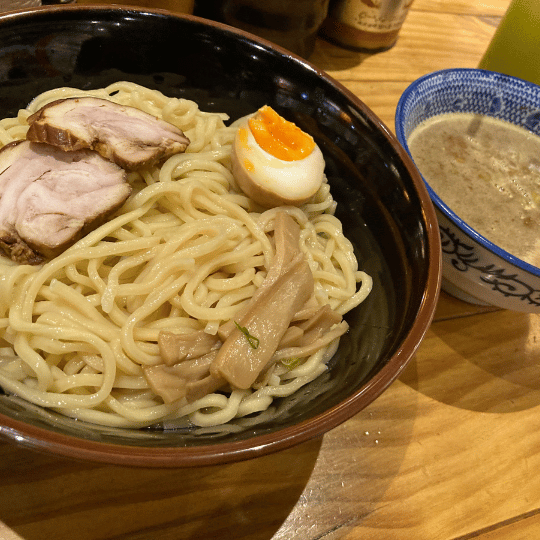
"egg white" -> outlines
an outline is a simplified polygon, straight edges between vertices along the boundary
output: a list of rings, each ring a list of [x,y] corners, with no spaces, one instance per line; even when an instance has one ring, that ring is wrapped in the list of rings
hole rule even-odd
[[[232,154],[233,172],[240,188],[249,196],[262,205],[268,207],[283,205],[299,205],[305,202],[317,192],[323,180],[325,164],[321,149],[316,145],[310,154],[300,160],[288,161],[277,158],[264,150],[257,142],[248,125],[248,117],[238,123],[239,127],[233,146]],[[244,143],[239,135],[240,129],[246,129],[248,142]],[[246,161],[250,163],[253,167],[246,168]]]

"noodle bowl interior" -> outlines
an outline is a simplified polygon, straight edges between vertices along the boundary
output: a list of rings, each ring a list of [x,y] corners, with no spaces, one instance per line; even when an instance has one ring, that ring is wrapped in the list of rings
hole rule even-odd
[[[185,152],[173,155],[163,163],[127,173],[133,191],[122,207],[105,222],[59,255],[40,265],[17,264],[2,256],[0,260],[0,387],[24,399],[74,418],[101,425],[121,427],[143,427],[166,421],[187,421],[199,426],[217,426],[238,418],[266,411],[274,399],[291,395],[327,370],[327,365],[348,325],[340,317],[361,303],[371,291],[372,281],[362,270],[335,214],[335,204],[325,177],[315,195],[300,205],[262,207],[242,192],[232,172],[231,154],[239,123],[229,124],[226,114],[204,113],[193,101],[167,97],[157,91],[121,81],[103,89],[87,91],[63,88],[41,94],[16,117],[0,121],[1,145],[25,138],[28,127],[27,118],[46,104],[61,98],[93,96],[140,109],[181,129],[190,141]],[[232,335],[243,349],[239,363],[230,368],[231,373],[275,339],[259,329],[274,324],[264,318],[280,304],[264,290],[270,280],[282,286],[286,300],[301,270],[313,283],[300,307],[290,302],[291,321],[254,381],[241,372],[230,375],[223,359]],[[209,345],[202,352],[170,362],[164,353],[163,340],[177,336],[194,336]],[[200,393],[200,385],[217,373],[223,378],[217,387]],[[323,312],[332,314],[323,332],[311,331]],[[254,301],[261,298],[268,303],[252,309]],[[295,233],[280,232],[290,222]],[[297,243],[293,250],[286,241],[291,236]],[[309,344],[301,340],[310,333],[314,334]],[[272,278],[279,261],[284,268]],[[189,361],[190,372],[183,371]]]

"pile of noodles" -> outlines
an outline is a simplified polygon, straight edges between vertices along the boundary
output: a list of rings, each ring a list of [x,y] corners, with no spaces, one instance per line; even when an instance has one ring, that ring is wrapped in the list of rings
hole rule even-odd
[[[65,97],[92,95],[144,110],[181,128],[191,142],[186,153],[172,156],[163,165],[128,174],[134,193],[109,221],[51,261],[41,266],[18,265],[0,256],[0,387],[30,402],[88,422],[109,426],[140,427],[182,417],[199,426],[219,425],[236,418],[266,410],[276,397],[288,396],[326,370],[326,363],[338,347],[335,342],[292,367],[281,363],[263,387],[211,394],[193,403],[182,401],[166,404],[151,391],[142,373],[142,367],[161,363],[157,341],[161,329],[179,333],[202,329],[211,333],[235,315],[262,282],[273,258],[272,221],[277,209],[262,210],[237,189],[231,172],[230,153],[236,127],[226,125],[227,115],[201,112],[193,101],[165,97],[162,93],[121,81],[104,89],[89,91],[63,88],[41,94],[15,118],[0,121],[0,145],[25,137],[27,117],[48,102]],[[301,247],[314,275],[316,300],[343,314],[359,304],[371,290],[371,278],[359,270],[351,243],[343,236],[341,224],[333,215],[335,204],[325,181],[316,195],[304,206],[284,208],[301,226]]]

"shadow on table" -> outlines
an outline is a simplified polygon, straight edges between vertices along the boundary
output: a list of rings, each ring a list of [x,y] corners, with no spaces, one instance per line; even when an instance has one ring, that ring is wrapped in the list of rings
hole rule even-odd
[[[235,464],[188,469],[140,469],[76,462],[21,449],[14,453],[11,445],[0,445],[0,518],[26,540],[42,540],[47,537],[61,540],[130,539],[201,539],[216,538],[266,540],[271,538],[287,517],[303,492],[313,470],[321,444],[320,438],[279,453]]]
[[[502,413],[523,410],[538,406],[540,401],[540,315],[526,314],[502,310],[433,323],[415,359],[399,379],[424,394],[449,405],[474,411]]]
[[[402,485],[399,479],[405,457],[409,450],[418,413],[418,395],[407,386],[397,382],[366,408],[342,425],[327,433],[324,437],[318,459],[306,489],[299,502],[273,540],[336,540],[346,538],[373,538],[388,539],[380,527],[400,527],[416,526],[420,515],[401,515],[399,524],[388,520],[388,510],[402,504],[395,499],[395,484]],[[412,482],[401,494],[409,496],[415,488]]]
[[[58,540],[205,540],[212,538],[240,540],[338,539],[354,527],[376,521],[386,493],[398,474],[411,439],[417,412],[417,399],[409,387],[398,383],[354,417],[320,438],[274,454],[238,463],[189,469],[140,469],[73,461],[0,443],[0,519],[26,540],[41,540],[51,538]]]

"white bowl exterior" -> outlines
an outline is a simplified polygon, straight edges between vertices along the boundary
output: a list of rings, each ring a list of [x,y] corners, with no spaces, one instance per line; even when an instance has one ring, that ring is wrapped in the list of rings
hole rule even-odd
[[[442,253],[443,289],[450,294],[468,302],[483,305],[491,305],[516,311],[533,313],[540,312],[540,278],[521,269],[507,260],[486,249],[456,225],[437,209],[436,211],[441,235]]]
[[[426,183],[436,209],[442,245],[442,289],[461,300],[480,305],[489,305],[521,312],[540,313],[540,269],[527,264],[499,249],[460,221],[437,196]],[[410,156],[407,139],[414,128],[427,118],[449,112],[473,112],[498,117],[524,127],[539,134],[540,122],[540,87],[513,77],[480,70],[459,68],[439,71],[429,74],[412,83],[401,98],[396,111],[396,135]]]

